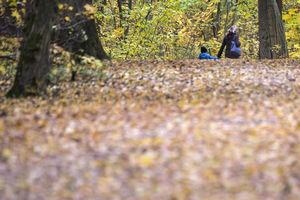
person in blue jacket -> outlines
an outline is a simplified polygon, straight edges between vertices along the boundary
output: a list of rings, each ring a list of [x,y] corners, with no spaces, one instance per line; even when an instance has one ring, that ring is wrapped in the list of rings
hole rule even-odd
[[[207,48],[203,46],[201,48],[201,52],[198,57],[200,59],[214,60],[219,59],[217,57],[213,56],[211,56],[208,52]]]

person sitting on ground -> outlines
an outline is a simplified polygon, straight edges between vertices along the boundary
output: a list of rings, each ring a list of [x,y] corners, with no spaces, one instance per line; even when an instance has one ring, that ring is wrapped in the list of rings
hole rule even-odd
[[[241,55],[241,47],[240,49],[241,44],[239,40],[239,37],[237,33],[238,27],[235,25],[234,25],[228,30],[228,34],[224,37],[222,44],[222,45],[217,56],[219,58],[221,58],[223,51],[226,45],[225,56],[227,58],[236,59],[240,57]]]
[[[198,57],[200,59],[201,59],[216,60],[217,58],[218,57],[212,56],[208,53],[208,52],[207,48],[203,46],[201,48],[201,52]]]

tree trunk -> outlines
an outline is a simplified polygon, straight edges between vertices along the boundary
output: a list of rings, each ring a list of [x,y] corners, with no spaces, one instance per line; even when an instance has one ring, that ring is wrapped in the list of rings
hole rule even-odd
[[[130,16],[132,8],[132,0],[128,0],[128,16]],[[128,22],[125,29],[124,34],[125,38],[128,36],[130,27],[129,26],[129,22]],[[128,18],[127,19],[128,21]]]
[[[122,4],[122,0],[117,0],[118,9],[119,15],[119,27],[123,27],[122,23],[123,21],[123,13]]]
[[[67,26],[73,27],[69,29],[67,28],[58,31],[56,35],[56,39],[58,44],[62,46],[66,49],[76,54],[81,54],[79,55],[85,54],[97,58],[101,60],[105,59],[109,59],[109,57],[106,53],[99,38],[97,27],[98,26],[95,19],[91,16],[84,16],[85,9],[85,5],[92,4],[92,0],[76,0],[78,1],[70,0],[60,0],[60,1],[73,7],[75,9],[72,11],[66,11],[62,13],[62,16],[60,16],[60,19],[66,16],[71,16],[71,25]]]
[[[222,1],[218,2],[217,7],[217,11],[216,15],[214,19],[213,32],[214,37],[216,38],[218,37],[218,33],[220,29],[220,25],[221,9],[221,2]]]
[[[286,40],[284,27],[278,6],[276,0],[258,0],[259,12],[259,38],[260,42],[259,53],[259,59],[266,59],[287,58],[288,56],[287,44]]]
[[[106,53],[99,38],[98,32],[97,30],[96,23],[94,19],[91,19],[87,21],[85,25],[85,29],[87,36],[87,40],[83,42],[82,47],[85,53],[88,55],[92,56],[101,60],[106,59],[110,59],[108,55]]]
[[[15,78],[14,84],[10,91],[7,94],[8,97],[17,97],[34,95],[38,95],[45,92],[46,86],[47,75],[50,70],[49,53],[53,19],[54,14],[56,5],[56,1],[52,0],[28,0],[26,7],[26,15],[24,29],[24,38],[21,47],[20,52],[21,50],[20,58],[17,67],[17,72]]]
[[[227,0],[225,0],[226,12],[226,16],[224,26],[224,36],[225,36],[228,30],[229,26],[229,16],[231,7],[230,6],[230,2]]]
[[[106,53],[99,38],[99,36],[96,21],[95,19],[88,19],[88,20],[84,25],[84,29],[86,33],[87,37],[87,40],[82,43],[82,47],[85,53],[88,55],[92,56],[101,60],[105,59],[109,59],[109,57]],[[82,0],[83,4],[81,9],[83,10],[83,6],[87,4],[91,4],[94,2],[91,0]]]

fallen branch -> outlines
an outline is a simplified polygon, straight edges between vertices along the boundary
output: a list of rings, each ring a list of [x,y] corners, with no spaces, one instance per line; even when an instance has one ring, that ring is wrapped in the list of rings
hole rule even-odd
[[[0,55],[0,59],[5,59],[16,60],[16,54],[10,54],[6,55]]]

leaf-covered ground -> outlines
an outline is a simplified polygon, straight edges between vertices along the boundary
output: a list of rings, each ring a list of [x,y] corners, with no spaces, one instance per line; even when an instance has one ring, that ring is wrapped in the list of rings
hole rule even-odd
[[[280,199],[296,200],[300,198],[300,61],[275,60],[277,61],[231,60],[213,61],[184,60],[180,61],[138,61],[116,62],[108,64],[106,71],[107,78],[100,81],[95,80],[71,82],[62,82],[49,88],[49,97],[10,100],[3,97],[9,86],[9,81],[1,80],[0,99],[0,199],[7,200],[25,199],[34,200],[49,199],[100,200],[135,200],[139,199],[192,200],[232,200]]]

